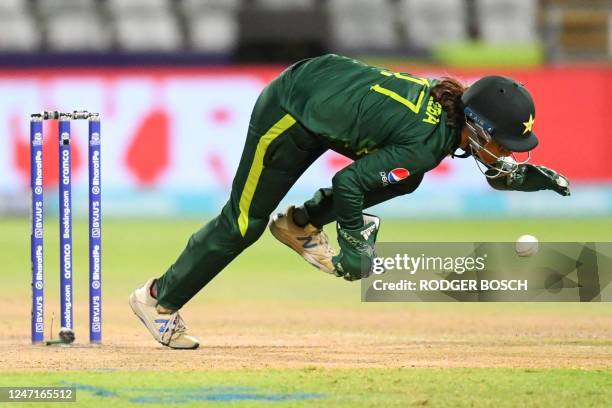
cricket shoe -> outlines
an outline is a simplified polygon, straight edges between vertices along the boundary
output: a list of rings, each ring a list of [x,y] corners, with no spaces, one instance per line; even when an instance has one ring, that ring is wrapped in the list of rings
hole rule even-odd
[[[178,311],[165,308],[157,304],[157,300],[150,293],[151,286],[156,280],[151,278],[144,286],[134,291],[129,298],[129,304],[135,314],[142,322],[157,341],[163,345],[175,349],[195,349],[199,347],[199,343],[198,339],[188,334],[186,326]]]
[[[290,206],[284,213],[279,213],[275,215],[269,225],[269,229],[275,238],[295,251],[306,260],[310,264],[327,273],[331,274],[335,274],[332,258],[336,253],[329,244],[328,238],[324,231],[309,224],[304,227],[298,226],[293,220],[294,206]]]

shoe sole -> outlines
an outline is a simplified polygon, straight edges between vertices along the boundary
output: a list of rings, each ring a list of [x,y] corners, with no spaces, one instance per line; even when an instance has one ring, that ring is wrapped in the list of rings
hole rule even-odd
[[[301,253],[301,246],[297,247],[285,241],[280,233],[281,229],[276,227],[274,224],[275,219],[273,219],[269,226],[269,229],[272,235],[280,242],[288,247],[294,251],[299,255],[311,265],[325,273],[332,274],[333,276],[334,272],[329,270],[325,266],[316,260],[316,259],[306,252]]]
[[[143,324],[149,332],[152,332],[144,318],[142,318],[137,311],[137,303],[135,293],[132,293],[129,297],[129,304],[134,314]],[[177,350],[191,350],[199,348],[199,343],[192,347],[175,347],[168,345],[164,344],[158,340],[154,336],[154,339],[160,344],[166,347]]]

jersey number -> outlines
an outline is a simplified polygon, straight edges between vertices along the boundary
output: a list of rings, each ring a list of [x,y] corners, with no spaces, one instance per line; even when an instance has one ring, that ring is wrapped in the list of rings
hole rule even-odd
[[[383,87],[378,84],[374,85],[370,89],[391,98],[409,108],[412,112],[417,113],[419,112],[422,105],[425,94],[425,87],[429,86],[428,80],[424,78],[418,78],[398,73],[393,73],[386,71],[381,71],[381,74],[385,76],[393,76],[397,78],[418,84],[423,87],[418,97],[416,102],[413,102],[393,91]]]

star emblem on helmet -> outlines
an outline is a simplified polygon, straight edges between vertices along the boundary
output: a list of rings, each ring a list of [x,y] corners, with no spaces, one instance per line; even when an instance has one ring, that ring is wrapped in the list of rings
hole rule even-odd
[[[523,124],[525,127],[523,134],[525,134],[532,131],[532,128],[535,121],[532,114],[530,114],[529,119],[528,121],[524,122],[523,123]]]

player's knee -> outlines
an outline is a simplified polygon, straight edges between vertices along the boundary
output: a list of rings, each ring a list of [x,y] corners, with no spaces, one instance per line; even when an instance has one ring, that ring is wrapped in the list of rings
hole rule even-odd
[[[223,211],[217,222],[221,225],[219,229],[226,232],[225,239],[228,243],[235,247],[243,249],[249,246],[256,241],[263,234],[268,223],[268,217],[258,217],[250,215],[247,220],[242,220],[230,212]]]
[[[265,230],[269,221],[268,217],[263,218],[261,217],[250,217],[248,221],[248,225],[246,226],[246,230],[239,231],[241,244],[245,247],[250,245],[259,239]]]
[[[188,248],[192,251],[198,251],[204,247],[210,253],[238,254],[257,240],[265,230],[268,222],[268,218],[249,218],[248,223],[241,225],[236,217],[232,217],[222,211],[222,214],[211,221],[201,229],[191,236],[188,243]]]

